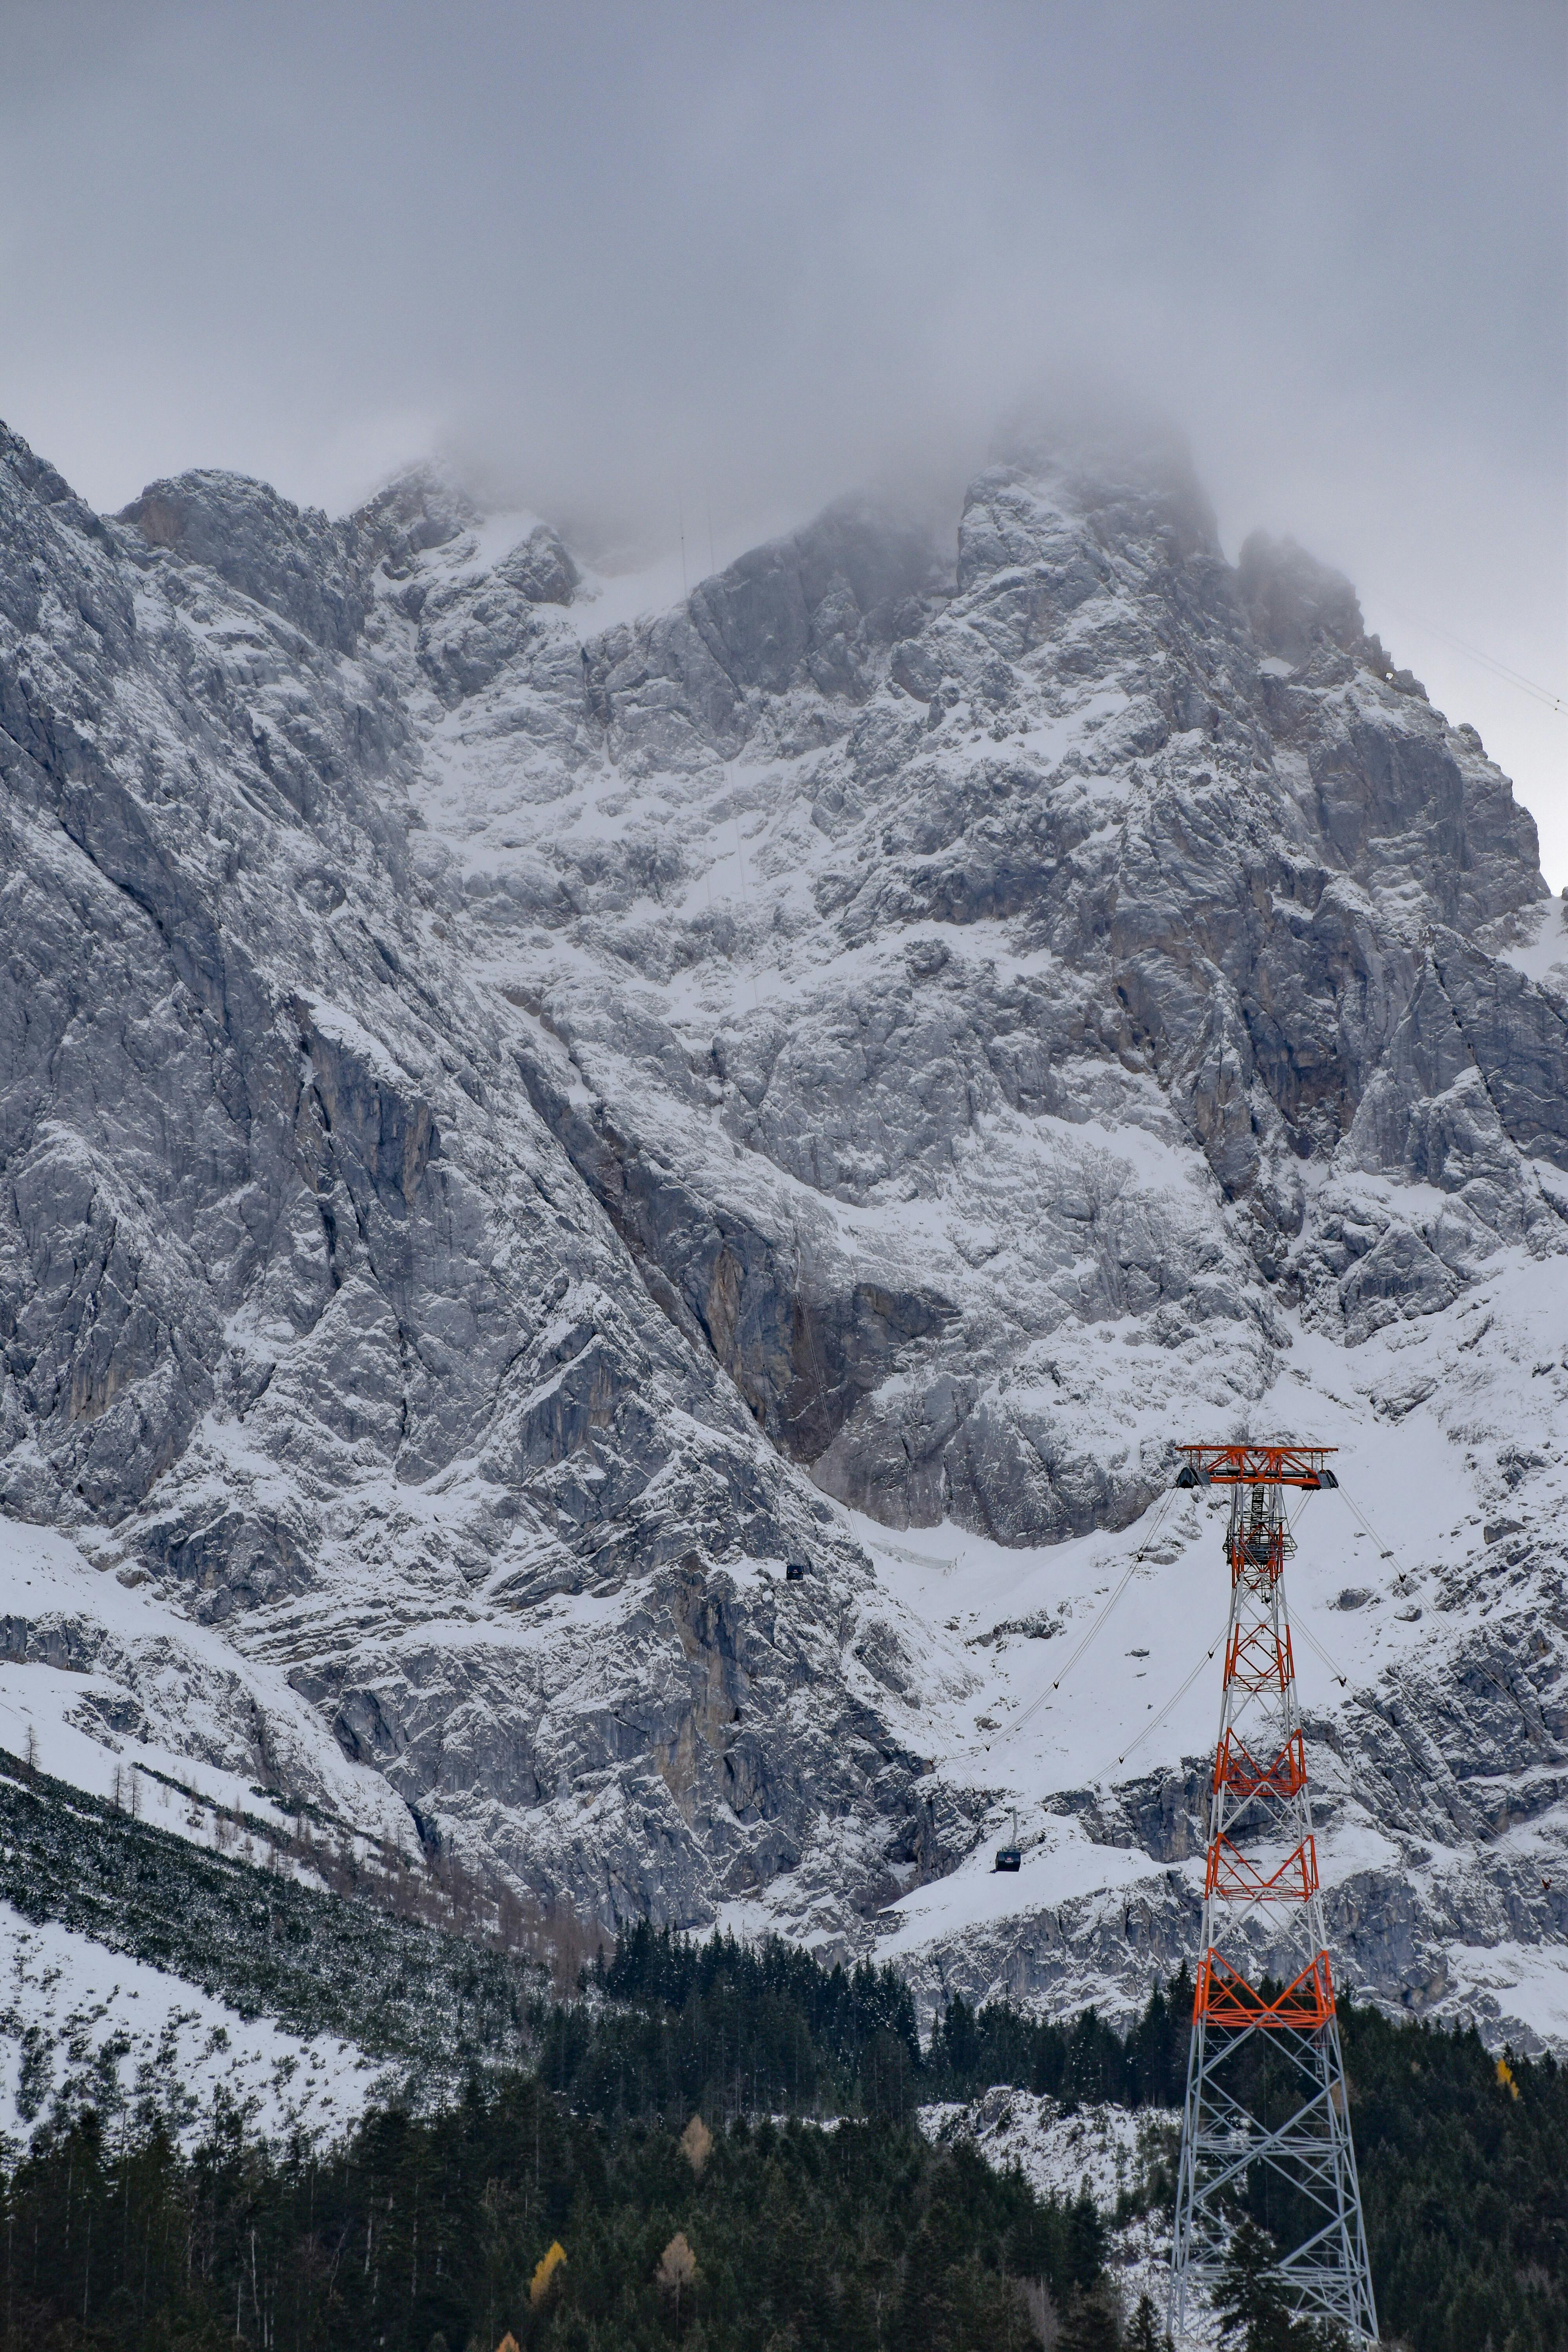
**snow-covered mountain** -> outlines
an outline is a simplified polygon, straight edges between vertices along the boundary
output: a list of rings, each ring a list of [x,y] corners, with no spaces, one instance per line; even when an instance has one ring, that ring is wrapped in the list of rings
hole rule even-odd
[[[1340,1446],[1343,1486],[1302,1520],[1293,1588],[1332,1926],[1350,1982],[1523,2042],[1568,2041],[1568,1773],[1561,1432],[1568,1385],[1568,938],[1506,779],[1364,633],[1352,588],[1293,546],[1253,539],[1229,565],[1182,454],[1154,436],[1016,452],[971,486],[953,547],[862,500],[747,556],[679,602],[591,573],[537,516],[484,517],[438,476],[413,474],[338,524],[231,475],[191,473],[100,519],[14,436],[0,440],[0,1481],[6,1657],[0,1738],[146,1744],[595,1916],[779,1926],[822,1947],[896,1955],[919,1989],[1125,2009],[1194,1947],[1203,1781],[1226,1593],[1207,1497],[1158,1509],[1179,1438],[1289,1433]],[[993,1877],[990,1848],[1016,1804],[1025,1867]]]

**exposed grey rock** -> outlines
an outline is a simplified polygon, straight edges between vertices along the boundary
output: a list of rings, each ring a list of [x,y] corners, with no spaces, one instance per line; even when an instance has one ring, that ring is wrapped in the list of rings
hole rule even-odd
[[[480,522],[480,513],[462,488],[434,467],[420,466],[398,476],[352,518],[360,531],[362,547],[387,578],[406,579],[422,552],[447,546]]]
[[[499,576],[521,591],[531,603],[569,604],[580,582],[579,570],[558,534],[545,524],[537,525],[529,535],[498,567]]]
[[[222,470],[199,470],[151,484],[117,519],[135,528],[151,549],[170,549],[185,561],[209,567],[231,586],[285,619],[322,647],[351,653],[365,619],[365,591],[351,527],[331,524],[320,509],[300,509],[265,485]]]
[[[801,532],[755,551],[699,586],[682,608],[652,623],[613,631],[584,649],[584,672],[589,704],[614,757],[637,768],[731,757],[759,733],[767,744],[802,748],[842,733],[850,709],[867,701],[883,674],[889,645],[922,619],[938,589],[936,559],[927,533],[858,500],[846,500]]]
[[[1519,1150],[1568,1168],[1568,1004],[1505,963],[1475,951],[1461,940],[1440,932],[1433,941],[1436,970],[1458,1026],[1501,1125]]]
[[[1318,562],[1290,540],[1276,543],[1266,533],[1255,532],[1243,543],[1237,562],[1237,585],[1256,639],[1265,655],[1283,657],[1294,668],[1304,668],[1314,657],[1332,663],[1334,652],[1360,658],[1369,644],[1355,592],[1348,580]]]

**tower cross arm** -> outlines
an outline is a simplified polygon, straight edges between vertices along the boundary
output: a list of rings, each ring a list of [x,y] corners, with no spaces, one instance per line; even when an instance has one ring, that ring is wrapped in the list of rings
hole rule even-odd
[[[1311,1489],[1337,1484],[1328,1458],[1338,1449],[1290,1442],[1262,1444],[1184,1444],[1176,1449],[1185,1459],[1176,1480],[1177,1486],[1290,1486]]]

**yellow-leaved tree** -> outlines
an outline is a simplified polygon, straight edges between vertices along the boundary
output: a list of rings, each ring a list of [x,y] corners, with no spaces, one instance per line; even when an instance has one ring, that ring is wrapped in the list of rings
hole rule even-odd
[[[673,2294],[675,2309],[675,2326],[679,2333],[681,2293],[694,2286],[699,2274],[696,2260],[684,2232],[678,2231],[665,2248],[656,2270],[656,2279],[661,2289]]]
[[[548,2294],[557,2272],[566,2262],[565,2251],[559,2242],[554,2242],[536,2266],[530,2287],[531,2305],[537,2308]]]
[[[695,2175],[700,2177],[710,2156],[713,2143],[712,2135],[700,2115],[693,2115],[681,2137],[679,2145]]]

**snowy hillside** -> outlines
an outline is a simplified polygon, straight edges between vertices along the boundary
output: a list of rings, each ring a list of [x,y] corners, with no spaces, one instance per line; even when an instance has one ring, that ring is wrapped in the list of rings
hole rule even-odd
[[[35,1927],[1,1905],[0,2135],[23,2141],[41,2118],[89,2106],[110,2122],[122,2114],[162,2116],[175,2139],[189,2143],[211,2128],[223,2105],[247,2116],[258,2132],[284,2142],[296,2133],[325,2141],[340,2137],[386,2079],[364,2053],[333,2037],[289,2034],[266,2018],[248,2018],[162,1969],[149,1968],[51,1923]]]
[[[5,1514],[0,1742],[103,1798],[134,1783],[170,1831],[195,1836],[206,1801],[460,1863],[497,1890],[566,1895],[589,1917],[780,1927],[822,1948],[895,1956],[928,2005],[947,1990],[1123,2014],[1193,1949],[1224,1578],[1206,1503],[1162,1506],[1178,1439],[1288,1433],[1339,1447],[1343,1492],[1310,1503],[1291,1576],[1332,1926],[1345,1977],[1394,2005],[1477,2019],[1490,2039],[1568,2044],[1568,1773],[1561,1432],[1568,1396],[1568,936],[1505,778],[1365,632],[1350,586],[1291,546],[1254,540],[1229,564],[1179,451],[1024,449],[975,480],[950,545],[867,501],[847,501],[677,599],[672,578],[596,579],[538,517],[485,518],[440,478],[412,475],[338,524],[220,473],[156,484],[121,519],[92,516],[22,443],[0,439],[0,1507]],[[1016,1806],[1024,1870],[994,1876],[989,1855]]]
[[[251,1790],[221,1806],[214,1775],[103,1733],[104,1679],[26,1669],[45,1707],[56,1696],[47,1685],[83,1683],[84,1719],[100,1722],[103,1744],[62,1723],[28,1717],[30,1754],[79,1768],[74,1782],[37,1761],[0,1755],[0,2133],[16,2133],[90,2105],[103,2118],[163,2116],[176,2139],[209,2131],[222,2110],[250,2116],[269,2136],[334,2138],[371,2099],[427,2102],[453,2095],[473,2073],[517,2067],[533,2048],[563,1930],[524,1915],[499,1918],[474,1888],[412,1868],[311,1810],[289,1819]],[[110,1795],[83,1787],[113,1757]]]

